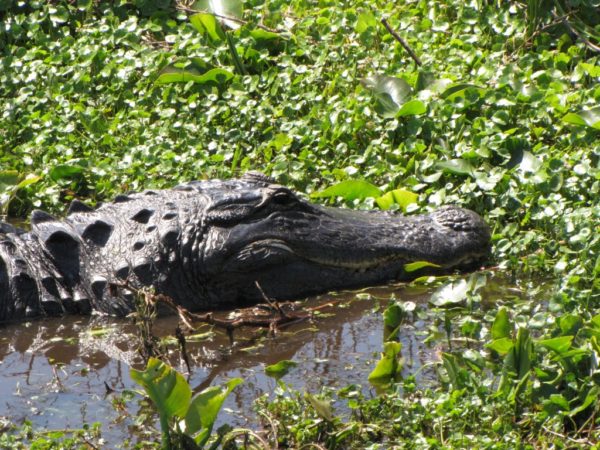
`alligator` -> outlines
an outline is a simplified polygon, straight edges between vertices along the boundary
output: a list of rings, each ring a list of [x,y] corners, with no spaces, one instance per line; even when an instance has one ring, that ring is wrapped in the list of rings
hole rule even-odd
[[[476,212],[453,206],[443,207],[429,214],[408,216],[381,211],[358,211],[312,204],[263,174],[250,172],[239,179],[195,181],[166,190],[150,190],[118,196],[112,201],[93,209],[77,199],[72,202],[65,218],[61,220],[39,209],[32,212],[29,232],[0,221],[0,322],[50,315],[101,313],[123,317],[134,310],[136,290],[146,288],[170,297],[174,303],[192,311],[232,308],[259,302],[266,296],[279,300],[296,299],[337,289],[354,288],[413,278],[420,272],[407,269],[412,262],[426,261],[428,270],[448,272],[475,268],[489,255],[490,229]]]

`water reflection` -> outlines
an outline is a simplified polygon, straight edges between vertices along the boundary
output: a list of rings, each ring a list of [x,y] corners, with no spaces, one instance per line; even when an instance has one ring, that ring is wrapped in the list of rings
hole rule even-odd
[[[141,368],[132,324],[126,320],[97,317],[64,317],[0,327],[0,414],[19,424],[26,418],[32,421],[35,428],[56,429],[79,428],[85,423],[102,422],[102,434],[110,447],[127,439],[136,440],[132,433],[134,419],[113,407],[106,385],[118,392],[136,387],[129,377],[129,367]],[[299,365],[283,378],[285,382],[297,389],[316,392],[323,386],[340,387],[359,383],[365,391],[371,390],[366,380],[382,348],[383,330],[381,310],[391,297],[416,303],[418,308],[425,308],[434,288],[401,286],[367,289],[358,297],[355,293],[321,296],[302,303],[310,307],[334,301],[335,305],[322,311],[335,314],[319,317],[316,321],[299,323],[285,329],[274,337],[267,337],[264,331],[250,330],[236,331],[233,346],[227,334],[216,331],[212,340],[187,344],[193,367],[189,379],[193,388],[200,390],[210,384],[221,383],[233,377],[240,377],[245,380],[227,400],[221,421],[235,425],[256,427],[256,420],[251,408],[255,398],[276,388],[276,382],[264,374],[264,367],[284,359],[294,360]],[[436,357],[436,350],[423,344],[425,329],[431,325],[414,316],[403,325],[400,333],[405,374],[418,372],[423,381],[432,376],[427,367]],[[154,332],[161,336],[173,335],[177,324],[176,317],[165,317],[156,322]],[[186,370],[176,350],[172,352],[171,364],[182,372]],[[134,402],[127,407],[131,415],[136,415],[136,407]],[[210,331],[207,326],[199,331]]]

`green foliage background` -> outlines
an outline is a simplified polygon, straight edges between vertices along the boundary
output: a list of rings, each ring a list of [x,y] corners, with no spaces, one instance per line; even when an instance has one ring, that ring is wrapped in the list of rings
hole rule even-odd
[[[127,190],[170,186],[184,180],[234,176],[256,168],[307,194],[348,179],[365,179],[387,191],[400,188],[418,195],[418,209],[424,210],[448,203],[460,204],[482,213],[494,231],[493,261],[503,270],[553,278],[556,290],[548,302],[555,320],[536,332],[541,337],[573,335],[578,346],[594,353],[591,337],[557,325],[563,315],[578,317],[588,325],[599,311],[600,289],[600,56],[551,13],[547,2],[354,1],[302,0],[249,0],[243,4],[243,26],[224,34],[200,32],[189,20],[191,3],[152,0],[26,2],[3,0],[0,9],[0,213],[24,217],[33,207],[59,211],[75,196],[94,204]],[[593,369],[581,372],[572,368],[571,394],[565,394],[573,409],[586,402],[572,394],[582,386],[595,386]],[[585,14],[588,39],[599,34],[594,2],[557,2]],[[424,63],[420,68],[378,21],[386,17]],[[194,70],[200,75],[188,82],[166,83],[163,75]],[[345,201],[355,208],[374,208],[373,198]],[[529,321],[512,308],[510,316],[527,329]]]

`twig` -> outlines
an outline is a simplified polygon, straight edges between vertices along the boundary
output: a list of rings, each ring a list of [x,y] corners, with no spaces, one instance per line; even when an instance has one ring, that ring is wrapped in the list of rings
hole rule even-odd
[[[573,34],[579,38],[587,47],[596,52],[600,52],[600,47],[593,43],[588,39],[580,32],[573,27],[567,19],[563,19],[562,22],[569,30]],[[559,16],[553,11],[552,12],[553,16],[558,20]]]
[[[178,341],[180,347],[180,351],[187,368],[188,374],[191,374],[191,366],[189,358],[186,348],[186,341],[185,336],[183,332],[179,326],[177,326],[175,331],[175,335]]]
[[[177,4],[176,9],[189,13],[207,13],[212,15],[220,19],[225,20],[231,21],[237,23],[241,25],[247,25],[249,22],[239,18],[223,15],[210,11],[202,10],[198,10],[182,5]],[[279,30],[270,28],[259,23],[255,26],[271,33],[279,34],[283,32]]]
[[[263,298],[271,307],[272,308],[278,312],[281,317],[286,317],[286,313],[283,311],[278,302],[274,301],[267,296],[258,282],[259,281],[255,281],[256,286],[260,292]]]
[[[382,18],[381,22],[392,36],[399,42],[408,53],[418,66],[422,66],[422,62],[410,47],[406,41],[400,36],[399,36],[397,32],[393,30],[385,18]]]

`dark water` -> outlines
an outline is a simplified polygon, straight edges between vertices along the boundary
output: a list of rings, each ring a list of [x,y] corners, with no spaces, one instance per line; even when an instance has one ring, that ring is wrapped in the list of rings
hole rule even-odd
[[[317,392],[324,386],[341,387],[359,383],[367,395],[371,389],[366,379],[379,357],[383,338],[382,310],[391,298],[414,302],[416,309],[400,332],[405,373],[418,373],[421,380],[434,379],[429,364],[437,360],[438,349],[424,345],[425,330],[432,324],[419,318],[418,310],[424,310],[435,287],[399,285],[356,292],[321,296],[301,303],[308,308],[333,303],[321,309],[322,316],[312,321],[306,321],[286,328],[273,337],[265,336],[265,330],[249,329],[235,332],[233,345],[225,333],[203,325],[197,332],[209,334],[205,340],[188,344],[188,352],[192,360],[191,386],[197,390],[236,377],[245,379],[229,398],[219,419],[221,423],[258,428],[258,421],[252,410],[253,399],[276,389],[276,381],[264,374],[264,367],[284,359],[292,360],[298,363],[282,380],[296,389]],[[139,408],[139,396],[127,402],[124,409],[113,406],[113,401],[125,390],[138,388],[129,377],[129,367],[142,368],[132,323],[126,319],[66,317],[49,319],[0,327],[0,416],[18,425],[28,418],[36,429],[59,429],[80,428],[85,423],[102,422],[102,434],[108,448],[122,444],[126,439],[137,440],[134,424]],[[175,316],[157,319],[154,331],[159,336],[173,335],[177,324]],[[171,365],[186,373],[176,345],[172,345]],[[511,290],[519,293],[518,289],[502,286],[494,290]],[[106,385],[116,392],[108,394]]]

